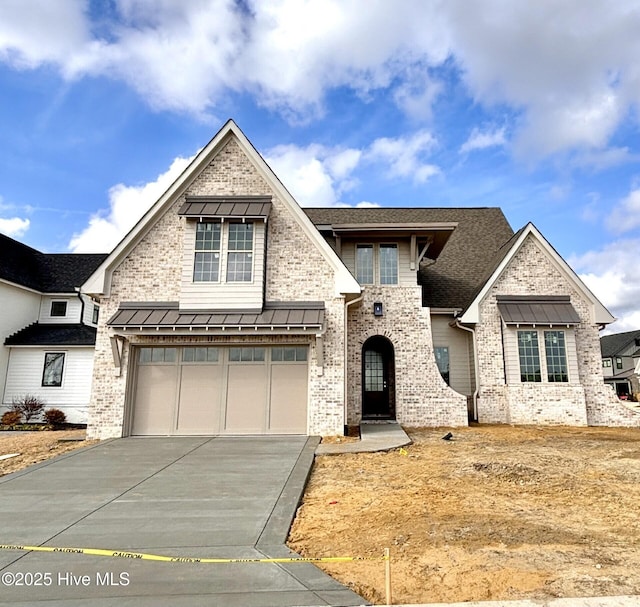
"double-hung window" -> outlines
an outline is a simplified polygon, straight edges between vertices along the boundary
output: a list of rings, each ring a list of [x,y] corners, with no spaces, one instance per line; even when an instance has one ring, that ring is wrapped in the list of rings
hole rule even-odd
[[[252,278],[253,252],[253,223],[229,223],[228,240],[227,265],[227,271],[226,278],[227,282],[251,282]]]
[[[379,262],[380,284],[387,285],[398,283],[398,249],[396,244],[379,244]]]
[[[197,224],[196,231],[195,256],[194,271],[193,278],[194,282],[217,282],[219,279],[220,261],[221,241],[221,223],[202,222]]]

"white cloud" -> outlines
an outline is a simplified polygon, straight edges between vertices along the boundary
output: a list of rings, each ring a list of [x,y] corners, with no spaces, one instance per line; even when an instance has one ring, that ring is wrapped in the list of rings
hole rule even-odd
[[[598,250],[590,251],[579,256],[572,256],[568,261],[601,302],[605,305],[618,320],[611,327],[611,331],[618,332],[640,328],[640,283],[637,279],[640,268],[640,238],[615,240]]]
[[[640,227],[640,189],[634,189],[617,205],[613,209],[606,220],[606,225],[611,232],[618,233],[624,233]]]
[[[334,206],[340,204],[340,195],[355,184],[352,174],[360,162],[361,152],[353,148],[344,149],[330,148],[316,144],[312,144],[304,148],[294,145],[280,145],[266,152],[264,158],[301,206]]]
[[[504,127],[491,131],[482,132],[477,128],[473,128],[469,138],[462,145],[459,151],[463,154],[476,150],[480,150],[492,147],[500,147],[506,145],[505,128]]]
[[[374,141],[367,152],[367,158],[373,161],[384,163],[387,167],[387,174],[391,177],[411,178],[418,183],[423,183],[440,172],[438,167],[424,160],[437,144],[436,140],[429,131],[421,130],[408,137],[388,138],[379,138]]]
[[[118,184],[109,189],[109,210],[92,216],[87,227],[79,233],[74,235],[69,245],[70,251],[80,253],[103,252],[112,250],[118,243],[134,226],[143,215],[183,171],[193,158],[186,158],[178,157],[172,163],[169,169],[163,173],[154,181],[138,186],[127,186],[123,184]]]
[[[30,228],[30,220],[16,217],[11,218],[0,218],[0,232],[11,237],[19,237],[25,234],[25,232]]]
[[[192,0],[176,1],[118,0],[102,4],[103,13],[89,9],[88,0],[29,0],[0,1],[0,59],[18,70],[54,65],[66,79],[101,75],[124,81],[153,107],[208,116],[229,92],[250,93],[259,104],[277,109],[292,120],[304,120],[322,113],[326,92],[344,86],[364,99],[373,91],[385,88],[401,110],[417,120],[430,119],[435,100],[445,94],[449,76],[438,75],[457,70],[475,103],[488,107],[498,104],[519,117],[513,133],[514,149],[523,155],[553,154],[567,150],[605,150],[622,121],[640,105],[640,8],[637,3],[575,0],[527,2],[492,0],[470,3],[462,0],[365,3],[360,0],[246,0]]]

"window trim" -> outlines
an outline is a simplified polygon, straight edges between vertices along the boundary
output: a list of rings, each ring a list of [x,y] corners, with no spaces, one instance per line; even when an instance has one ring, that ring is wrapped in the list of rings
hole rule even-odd
[[[66,352],[58,351],[44,352],[43,369],[41,383],[41,387],[51,388],[49,387],[58,388],[63,387]],[[48,383],[45,381],[47,376],[47,362],[51,357],[56,357],[56,359],[61,360],[61,365],[59,383]]]

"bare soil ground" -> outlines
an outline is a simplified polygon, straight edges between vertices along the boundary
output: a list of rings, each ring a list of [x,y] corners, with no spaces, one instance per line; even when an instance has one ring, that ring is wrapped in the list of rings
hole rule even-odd
[[[0,460],[0,476],[17,471],[34,464],[51,458],[66,452],[98,442],[96,441],[60,442],[60,439],[79,438],[84,438],[86,430],[65,430],[61,431],[15,432],[0,432],[0,456],[19,452],[19,456],[8,459]]]
[[[442,602],[640,594],[640,429],[481,426],[451,430],[455,439],[449,442],[440,439],[449,429],[422,429],[409,432],[414,444],[402,450],[373,454],[350,454],[317,457],[309,485],[290,534],[289,546],[304,556],[380,556],[386,546],[391,548],[393,598],[395,603]],[[384,602],[384,566],[382,562],[366,561],[321,565],[324,570],[375,604]]]

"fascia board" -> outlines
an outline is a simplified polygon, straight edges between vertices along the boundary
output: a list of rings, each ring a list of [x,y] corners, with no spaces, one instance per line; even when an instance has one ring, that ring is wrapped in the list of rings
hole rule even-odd
[[[492,287],[508,266],[529,236],[535,238],[547,253],[550,260],[562,274],[566,276],[575,287],[579,291],[594,305],[594,314],[593,323],[598,324],[609,324],[615,320],[611,314],[590,290],[574,271],[543,236],[533,224],[529,223],[523,231],[487,282],[471,304],[460,318],[460,322],[467,324],[475,324],[479,322],[480,304],[485,298]]]

